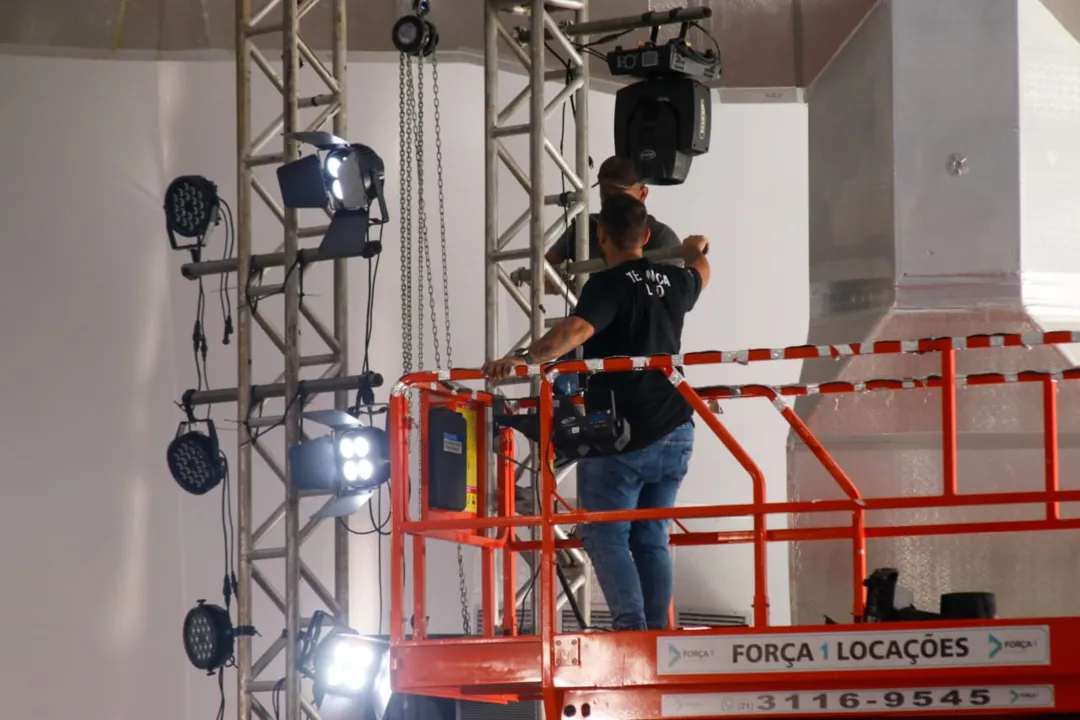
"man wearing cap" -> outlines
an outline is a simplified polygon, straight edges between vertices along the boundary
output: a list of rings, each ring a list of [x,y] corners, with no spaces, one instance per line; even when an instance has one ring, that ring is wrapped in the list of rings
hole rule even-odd
[[[610,198],[622,194],[627,194],[644,203],[648,195],[648,187],[641,182],[633,162],[629,159],[611,156],[602,163],[596,176],[602,205]],[[671,228],[648,215],[647,250],[682,247],[682,242]],[[545,258],[552,266],[568,260],[575,261],[576,217],[564,233],[545,254]],[[590,213],[588,259],[604,258],[599,241],[599,213]],[[554,393],[561,395],[571,395],[576,393],[581,385],[577,374],[564,374],[557,377],[554,384]],[[556,288],[550,283],[546,283],[546,293],[556,295]],[[677,264],[680,258],[663,262]]]
[[[632,160],[613,156],[605,160],[598,170],[596,183],[599,187],[601,202],[619,193],[626,193],[644,203],[648,195],[648,187],[640,181]],[[649,214],[648,219],[649,235],[648,250],[681,247],[681,240],[671,228]],[[564,233],[544,255],[548,262],[554,265],[569,260],[574,261],[576,226],[576,218]],[[598,229],[598,213],[590,213],[589,252],[589,259],[604,257],[600,248]],[[554,292],[553,288],[549,287],[548,292]],[[678,259],[667,262],[678,262]]]

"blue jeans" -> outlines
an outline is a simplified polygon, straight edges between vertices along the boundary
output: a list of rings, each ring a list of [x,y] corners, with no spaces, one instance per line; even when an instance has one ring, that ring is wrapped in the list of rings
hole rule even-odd
[[[577,532],[593,565],[597,579],[611,613],[614,630],[663,629],[667,627],[668,612],[673,593],[674,571],[669,549],[669,520],[581,524]],[[673,507],[693,449],[694,429],[689,421],[646,448],[622,454],[581,459],[578,464],[578,496],[582,510],[607,511]]]

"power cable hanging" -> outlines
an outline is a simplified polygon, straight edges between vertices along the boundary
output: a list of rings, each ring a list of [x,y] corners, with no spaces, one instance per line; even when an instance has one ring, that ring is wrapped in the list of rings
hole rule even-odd
[[[430,319],[436,370],[452,368],[451,324],[448,271],[440,103],[437,52],[432,52],[429,56],[399,55],[399,127],[401,152],[400,197],[402,255],[400,272],[403,368],[404,373],[412,372],[415,351],[416,369],[424,369],[425,319]],[[441,265],[443,324],[446,358],[444,367],[437,312],[431,244],[428,230],[425,176],[425,136],[426,130],[425,67],[428,63],[431,69],[432,107],[435,140],[439,233],[439,261]],[[463,634],[472,635],[467,585],[462,545],[457,546],[457,560]],[[416,195],[415,224],[412,216],[414,179]],[[415,261],[417,274],[414,293],[413,265]]]

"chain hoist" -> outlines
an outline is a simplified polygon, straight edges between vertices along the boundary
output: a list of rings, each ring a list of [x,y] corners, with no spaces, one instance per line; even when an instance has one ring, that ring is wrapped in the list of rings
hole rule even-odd
[[[400,183],[401,238],[402,252],[401,282],[403,370],[407,373],[413,370],[413,355],[415,349],[416,369],[424,368],[425,318],[430,320],[436,369],[444,369],[436,305],[431,246],[428,229],[425,178],[425,65],[431,63],[432,97],[436,152],[436,180],[438,196],[439,235],[446,357],[446,369],[452,366],[451,330],[442,146],[437,55],[432,44],[430,52],[402,52],[399,58],[399,126],[402,169]],[[463,549],[460,543],[457,547],[457,563],[463,633],[472,634]],[[415,223],[412,219],[414,179],[416,192]],[[417,265],[416,285],[413,276],[413,262]],[[415,231],[415,256],[413,249]]]

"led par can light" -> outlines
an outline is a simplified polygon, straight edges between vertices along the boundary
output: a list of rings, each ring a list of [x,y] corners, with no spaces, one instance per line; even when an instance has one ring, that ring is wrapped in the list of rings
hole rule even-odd
[[[202,247],[209,231],[220,219],[220,200],[217,187],[213,182],[201,176],[180,176],[172,181],[166,191],[164,201],[167,229],[171,247],[176,250],[189,250]],[[182,245],[176,238],[194,239],[193,243]]]
[[[229,614],[224,608],[200,600],[197,605],[188,612],[183,623],[183,638],[184,648],[189,660],[196,669],[212,672],[224,666],[234,655],[235,635]]]
[[[214,489],[225,477],[225,465],[222,459],[216,430],[212,420],[180,423],[176,435],[167,448],[167,462],[171,475],[179,486],[189,493],[195,495],[203,495]],[[203,421],[207,426],[207,433],[189,428]]]

